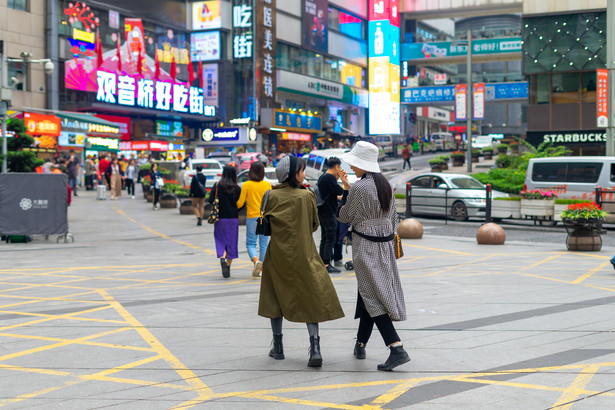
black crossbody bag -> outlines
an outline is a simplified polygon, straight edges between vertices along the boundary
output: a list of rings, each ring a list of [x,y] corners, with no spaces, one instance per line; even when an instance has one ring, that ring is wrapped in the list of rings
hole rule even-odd
[[[257,220],[256,235],[271,236],[271,228],[270,221],[269,217],[264,215],[267,202],[270,191],[269,189],[264,195],[262,200],[261,207],[261,211],[259,219]]]

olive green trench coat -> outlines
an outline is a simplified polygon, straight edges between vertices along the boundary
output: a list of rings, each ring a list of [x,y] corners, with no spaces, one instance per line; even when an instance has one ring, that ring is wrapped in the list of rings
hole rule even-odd
[[[337,294],[330,277],[318,253],[312,236],[319,226],[317,211],[314,194],[310,190],[292,187],[285,183],[276,187],[270,192],[265,211],[270,218],[272,234],[263,263],[258,315],[270,318],[285,317],[288,321],[306,323],[317,323],[340,318],[344,316]]]

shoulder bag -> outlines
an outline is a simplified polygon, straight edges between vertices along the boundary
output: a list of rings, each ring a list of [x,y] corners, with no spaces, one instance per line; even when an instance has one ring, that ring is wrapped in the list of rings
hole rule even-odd
[[[218,184],[216,184],[216,188],[215,197],[209,217],[207,222],[210,224],[214,224],[218,222],[219,218],[219,209],[218,188]]]
[[[267,202],[270,191],[269,189],[264,195],[262,200],[261,207],[260,217],[257,221],[256,231],[256,235],[271,236],[271,228],[269,216],[264,215]]]

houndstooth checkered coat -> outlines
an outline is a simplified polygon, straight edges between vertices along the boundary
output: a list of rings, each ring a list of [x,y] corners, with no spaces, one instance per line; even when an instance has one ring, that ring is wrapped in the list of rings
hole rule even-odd
[[[376,317],[387,313],[393,321],[401,321],[406,320],[406,310],[404,297],[395,257],[393,241],[385,242],[373,242],[354,234],[352,238],[352,248],[353,260],[359,293],[364,302],[366,309],[371,317]],[[368,172],[365,177],[354,184],[350,190],[345,204],[339,211],[339,221],[351,224],[352,229],[371,236],[384,237],[396,232],[397,217],[394,197],[389,212],[385,214],[379,204],[375,182]]]

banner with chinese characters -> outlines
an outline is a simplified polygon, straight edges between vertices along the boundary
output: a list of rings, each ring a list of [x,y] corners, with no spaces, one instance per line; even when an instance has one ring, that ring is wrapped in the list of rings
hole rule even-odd
[[[119,75],[113,72],[97,71],[97,93],[96,100],[106,103],[126,106],[160,110],[166,112],[186,113],[210,117],[216,115],[216,107],[204,104],[204,94],[203,89],[196,87],[189,87],[185,84],[165,81],[158,81],[126,75]]]
[[[233,58],[235,59],[252,58],[254,50],[253,49],[254,35],[253,30],[253,9],[252,0],[234,0],[233,3],[232,23]]]
[[[597,81],[597,94],[596,98],[597,116],[597,126],[600,128],[607,128],[609,123],[608,118],[608,69],[597,69],[596,77]],[[589,86],[588,89],[589,92]]]
[[[317,133],[322,131],[322,116],[306,113],[296,112],[288,112],[275,109],[274,112],[274,126],[287,130],[296,131],[307,133]]]
[[[473,83],[473,118],[476,120],[483,120],[485,116],[485,83]]]
[[[467,94],[467,84],[457,84],[455,87],[455,118],[457,121],[466,120],[467,118],[466,109],[467,111],[467,100],[466,102]]]
[[[275,102],[276,82],[276,58],[277,52],[276,31],[275,27],[276,21],[276,0],[256,0],[257,26],[256,30],[257,35],[256,84],[258,84],[258,94],[260,98],[260,108],[266,108],[273,107]]]
[[[31,135],[40,136],[44,135],[57,137],[60,136],[61,128],[61,119],[53,115],[45,115],[26,112],[24,115],[24,122],[27,129],[26,134]]]

